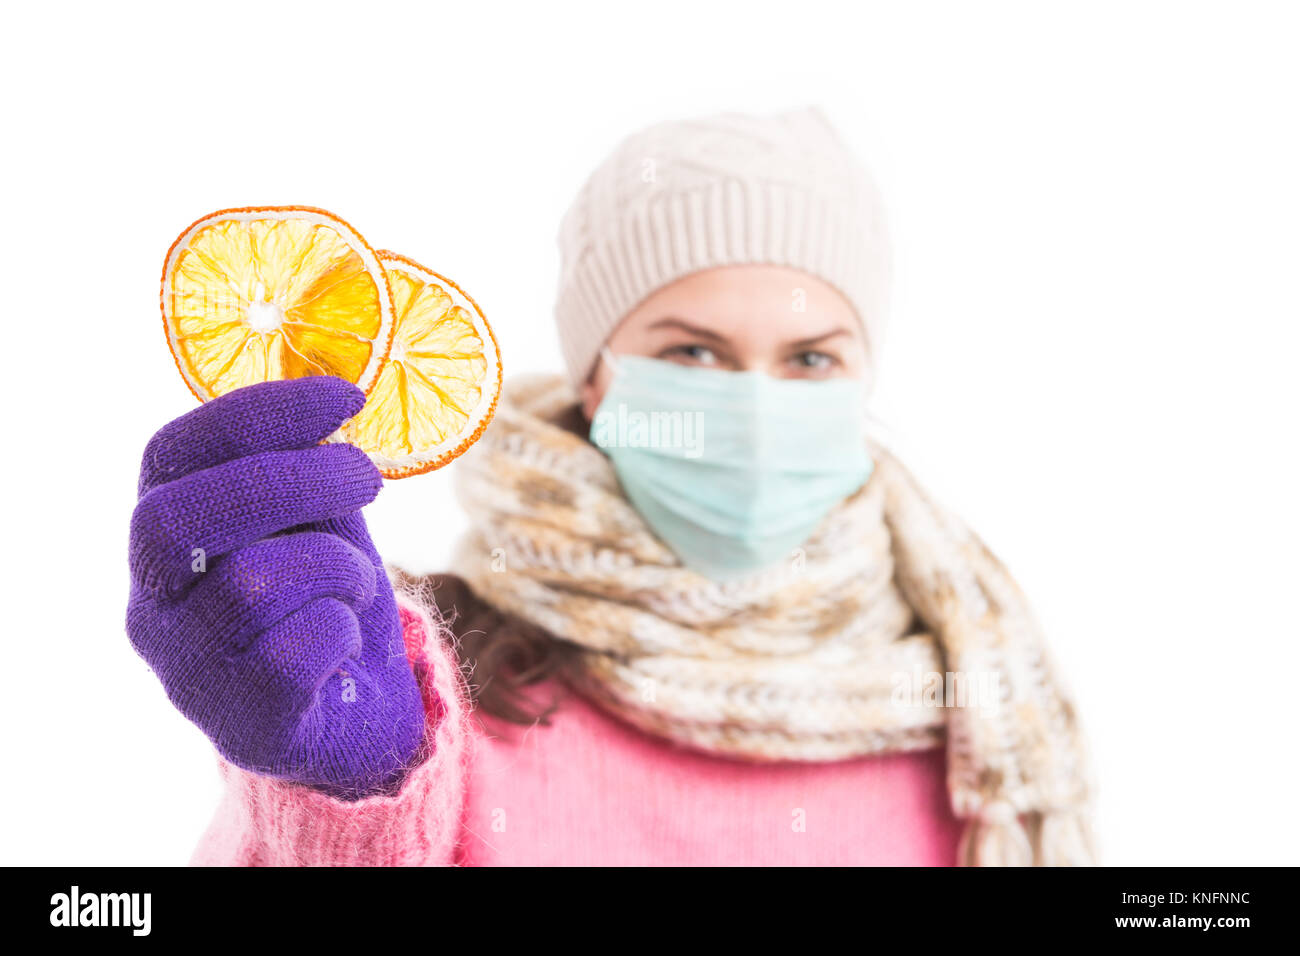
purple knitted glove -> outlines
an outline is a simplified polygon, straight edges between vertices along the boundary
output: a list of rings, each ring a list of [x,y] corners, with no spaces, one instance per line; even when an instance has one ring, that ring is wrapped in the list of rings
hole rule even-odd
[[[210,737],[223,757],[248,770],[311,785],[346,800],[396,789],[421,747],[425,720],[421,697],[407,659],[394,595],[359,509],[378,494],[382,478],[365,454],[351,444],[319,444],[365,402],[361,391],[339,378],[316,377],[258,384],[224,395],[171,422],[156,434],[146,448],[130,535],[129,562],[132,585],[126,625],[132,645],[158,675],[174,705]]]

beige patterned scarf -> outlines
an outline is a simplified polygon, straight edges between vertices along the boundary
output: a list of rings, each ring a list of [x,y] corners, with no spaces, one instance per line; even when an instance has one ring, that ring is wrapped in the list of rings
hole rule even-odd
[[[1091,863],[1087,774],[1080,730],[1023,596],[998,560],[962,525],[931,502],[907,471],[881,447],[871,447],[876,468],[865,486],[839,506],[786,564],[738,582],[717,583],[682,567],[624,497],[609,461],[594,445],[556,423],[572,413],[575,397],[565,381],[549,377],[510,382],[495,421],[458,469],[458,492],[473,522],[452,567],[487,601],[585,649],[577,690],[644,731],[707,753],[755,761],[825,761],[928,748],[947,742],[949,788],[954,811],[968,822],[960,856],[967,865]]]

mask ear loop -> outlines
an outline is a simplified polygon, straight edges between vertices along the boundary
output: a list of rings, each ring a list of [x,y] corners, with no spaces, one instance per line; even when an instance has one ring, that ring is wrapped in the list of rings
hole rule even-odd
[[[620,366],[614,355],[607,345],[602,345],[599,354],[600,358],[608,363],[612,371],[617,374],[620,370]]]
[[[869,380],[864,382],[863,391],[861,398],[863,415],[863,436],[867,441],[869,445],[881,445],[885,447],[893,447],[897,438],[896,434],[889,424],[875,413],[874,404],[870,400],[874,395],[874,381]]]

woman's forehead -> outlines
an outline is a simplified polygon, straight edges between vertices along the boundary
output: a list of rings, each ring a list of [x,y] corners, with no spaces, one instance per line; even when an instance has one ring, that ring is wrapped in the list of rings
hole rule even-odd
[[[861,325],[848,301],[831,285],[807,273],[780,266],[748,265],[716,268],[693,273],[655,292],[630,313],[616,334],[717,337],[734,342],[775,346],[816,339],[835,332],[861,339]]]

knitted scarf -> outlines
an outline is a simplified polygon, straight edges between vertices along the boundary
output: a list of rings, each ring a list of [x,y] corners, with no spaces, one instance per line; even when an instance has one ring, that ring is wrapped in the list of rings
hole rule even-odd
[[[867,484],[837,507],[787,563],[739,581],[718,583],[683,567],[625,499],[609,460],[584,438],[556,423],[572,415],[576,397],[563,379],[534,377],[509,383],[492,426],[458,468],[457,489],[473,525],[458,547],[453,567],[485,601],[582,648],[575,690],[645,732],[709,754],[753,761],[833,761],[947,745],[948,784],[954,812],[967,822],[958,858],[965,864],[1090,864],[1093,850],[1088,820],[1089,789],[1081,733],[1023,596],[999,561],[961,523],[935,505],[887,450],[872,444],[874,470]]]

